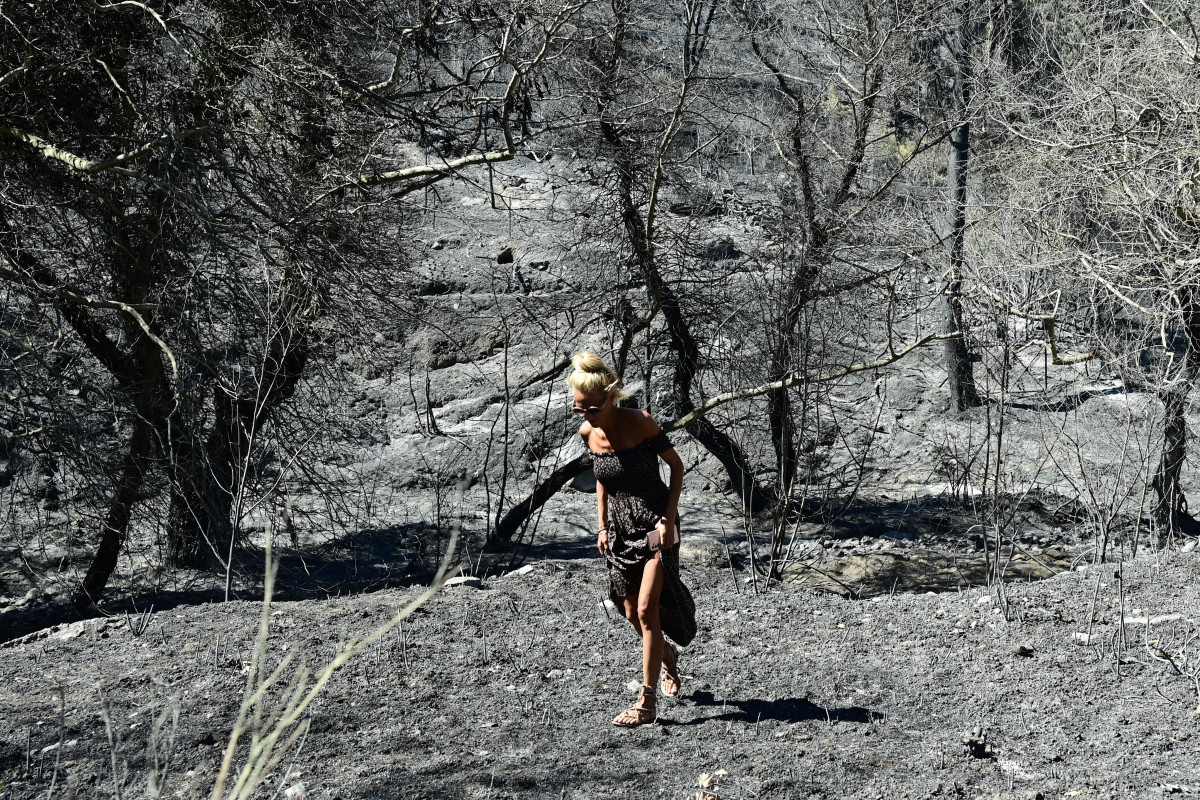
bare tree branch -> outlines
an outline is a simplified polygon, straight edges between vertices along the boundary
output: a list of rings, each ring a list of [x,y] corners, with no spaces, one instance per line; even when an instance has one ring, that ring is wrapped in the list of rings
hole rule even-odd
[[[104,171],[110,171],[144,180],[149,179],[122,167],[126,164],[171,141],[181,142],[208,128],[194,128],[178,134],[165,134],[132,150],[112,156],[101,161],[92,161],[58,147],[34,135],[12,127],[0,126],[0,134],[30,146],[46,159],[63,163],[75,170],[89,174],[93,174]]]
[[[960,332],[950,333],[929,334],[879,360],[843,366],[816,375],[792,374],[783,379],[749,388],[727,392],[713,397],[690,412],[662,426],[664,431],[673,431],[682,428],[718,407],[734,401],[747,399],[794,386],[828,382],[856,373],[878,369],[894,363],[918,348],[937,340],[944,340],[960,336]]]
[[[1096,357],[1097,353],[1093,350],[1066,356],[1059,354],[1056,337],[1057,313],[1042,315],[1027,313],[1005,299],[998,293],[989,287],[981,283],[978,288],[1003,306],[1007,314],[1042,324],[1046,332],[1046,339],[1032,342],[1045,348],[1051,357],[1051,362],[1057,366],[1067,366],[1088,361]],[[1056,309],[1061,290],[1055,290],[1055,303]]]
[[[26,56],[24,62],[19,66],[0,76],[0,88],[14,80],[22,74],[27,71],[32,61],[32,56]]]

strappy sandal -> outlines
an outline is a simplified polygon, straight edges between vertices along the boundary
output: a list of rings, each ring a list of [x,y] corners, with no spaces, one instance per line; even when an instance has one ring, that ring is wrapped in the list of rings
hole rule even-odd
[[[632,728],[645,724],[653,723],[657,720],[656,701],[656,690],[653,686],[642,685],[638,701],[634,705],[622,712],[612,720],[612,724],[622,727]]]
[[[660,678],[660,692],[667,697],[677,697],[681,690],[682,682],[678,667],[679,653],[678,648],[669,643],[665,643],[664,656],[669,651],[672,657],[669,666],[665,656],[662,662]]]

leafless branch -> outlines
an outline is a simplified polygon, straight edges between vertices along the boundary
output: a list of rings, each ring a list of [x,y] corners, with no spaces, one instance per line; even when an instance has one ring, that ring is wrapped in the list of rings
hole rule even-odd
[[[673,431],[684,427],[715,409],[728,403],[763,395],[775,391],[800,385],[824,383],[842,378],[852,374],[879,369],[896,362],[915,350],[934,341],[950,339],[962,335],[956,332],[927,335],[901,348],[878,360],[843,366],[813,375],[794,373],[783,379],[749,388],[727,392],[713,397],[689,413],[662,426],[665,431]]]

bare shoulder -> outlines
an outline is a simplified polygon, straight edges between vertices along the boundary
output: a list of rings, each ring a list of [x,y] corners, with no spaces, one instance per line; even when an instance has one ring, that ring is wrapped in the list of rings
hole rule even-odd
[[[585,420],[579,428],[578,432],[586,444],[589,440],[593,429],[591,423]]]
[[[657,435],[661,431],[660,427],[648,411],[638,409],[635,413],[639,431],[643,434],[643,438],[650,438]]]

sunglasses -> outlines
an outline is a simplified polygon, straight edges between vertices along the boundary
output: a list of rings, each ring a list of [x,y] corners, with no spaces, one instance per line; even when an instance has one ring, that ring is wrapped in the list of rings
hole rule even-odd
[[[583,407],[575,405],[572,405],[571,410],[572,413],[578,415],[592,414],[593,415],[599,413],[603,408],[607,400],[598,406],[591,406]]]

